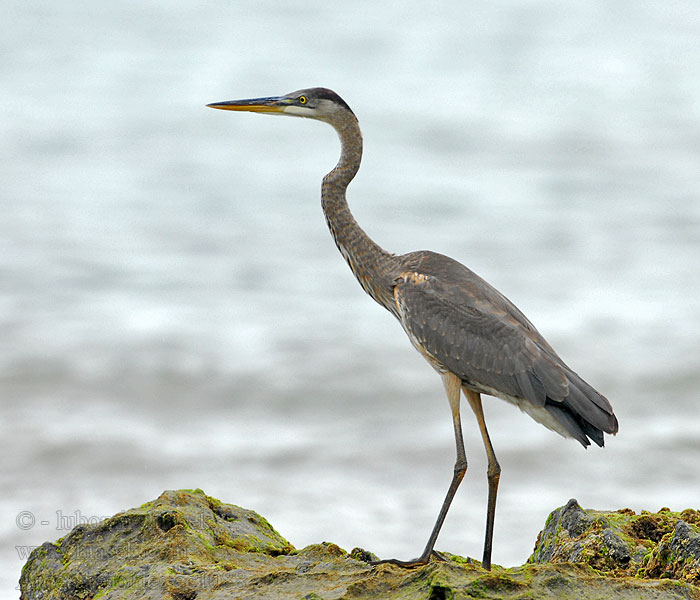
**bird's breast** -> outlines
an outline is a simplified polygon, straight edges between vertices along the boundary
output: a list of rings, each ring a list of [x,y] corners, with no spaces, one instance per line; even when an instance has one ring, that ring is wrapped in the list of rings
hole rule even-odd
[[[442,374],[448,371],[444,364],[436,357],[430,353],[423,342],[415,335],[414,330],[410,325],[408,321],[408,312],[404,296],[402,295],[400,285],[395,285],[393,291],[394,306],[389,310],[396,315],[409,339],[412,344],[418,351],[438,373]],[[425,274],[415,271],[409,271],[399,274],[398,283],[417,285],[421,285],[426,284],[429,280],[429,276]]]

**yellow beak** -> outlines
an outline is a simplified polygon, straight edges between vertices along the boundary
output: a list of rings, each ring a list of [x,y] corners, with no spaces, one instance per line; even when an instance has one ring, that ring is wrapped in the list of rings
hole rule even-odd
[[[266,98],[262,98],[238,100],[212,103],[206,106],[217,109],[239,111],[244,111],[265,113],[276,112],[283,112],[287,103],[283,101],[281,97],[270,97]]]

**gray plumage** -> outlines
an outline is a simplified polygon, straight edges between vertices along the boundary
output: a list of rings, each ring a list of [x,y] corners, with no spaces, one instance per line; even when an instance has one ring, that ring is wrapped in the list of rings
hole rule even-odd
[[[478,392],[497,396],[517,405],[546,426],[587,446],[591,438],[598,446],[603,446],[603,432],[617,431],[617,423],[609,402],[568,367],[524,315],[509,300],[468,268],[446,256],[424,251],[400,256],[400,262],[410,266],[408,272],[422,274],[422,278],[406,276],[397,281],[394,293],[399,307],[399,319],[412,341],[423,348],[438,369],[443,368],[456,374],[466,386]]]
[[[361,229],[350,212],[346,199],[346,189],[359,170],[362,153],[362,138],[358,122],[350,107],[334,92],[325,88],[312,88],[277,97],[224,102],[208,105],[214,108],[242,111],[278,113],[324,121],[335,127],[341,142],[341,155],[336,167],[322,179],[322,205],[328,226],[337,246],[364,290],[398,319],[412,343],[442,377],[452,413],[457,455],[453,478],[428,542],[420,557],[409,562],[392,559],[381,561],[408,567],[427,563],[431,557],[441,558],[433,549],[451,502],[467,468],[460,417],[460,391],[464,393],[476,417],[488,459],[488,497],[486,530],[482,566],[490,568],[496,497],[500,470],[487,430],[482,407],[481,394],[496,396],[513,404],[547,427],[586,446],[592,441],[599,446],[604,445],[604,433],[617,433],[618,425],[610,403],[566,365],[520,310],[504,296],[468,268],[447,256],[427,251],[396,255],[386,252]]]

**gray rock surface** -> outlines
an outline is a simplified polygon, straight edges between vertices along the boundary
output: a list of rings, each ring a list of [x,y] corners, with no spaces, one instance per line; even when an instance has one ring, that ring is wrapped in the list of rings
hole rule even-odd
[[[436,600],[477,598],[506,599],[679,599],[700,600],[697,560],[700,541],[693,519],[700,513],[688,510],[685,519],[672,517],[675,513],[636,516],[630,511],[603,513],[582,510],[574,500],[551,513],[529,563],[521,567],[484,571],[476,561],[445,553],[446,561],[433,561],[424,567],[405,569],[391,565],[371,565],[372,553],[358,548],[348,553],[334,544],[325,542],[297,550],[256,513],[206,496],[201,490],[165,491],[158,499],[95,524],[79,525],[59,541],[44,544],[32,553],[20,575],[21,600],[163,599],[172,600],[266,599],[297,600],[372,599]],[[631,530],[647,537],[638,538],[628,535]]]
[[[643,511],[639,516],[629,509],[614,511],[583,510],[574,499],[552,512],[538,538],[530,563],[585,563],[600,571],[616,574],[652,578],[672,578],[700,585],[700,511],[690,509],[677,513],[665,508],[655,513]]]

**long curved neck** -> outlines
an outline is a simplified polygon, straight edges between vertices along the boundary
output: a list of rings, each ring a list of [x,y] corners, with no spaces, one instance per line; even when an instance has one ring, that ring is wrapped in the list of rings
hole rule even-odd
[[[377,302],[388,308],[393,301],[392,294],[392,279],[393,255],[385,251],[368,236],[358,224],[351,213],[346,200],[346,188],[359,170],[362,153],[362,135],[356,118],[350,111],[344,111],[334,116],[330,123],[338,133],[341,143],[341,156],[335,168],[324,177],[322,185],[322,206],[328,226],[337,246],[365,291]]]

